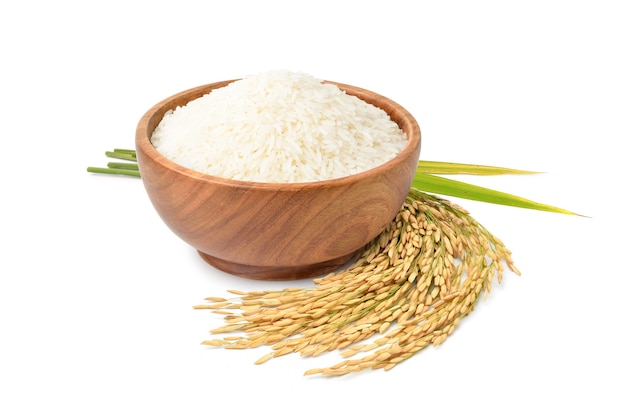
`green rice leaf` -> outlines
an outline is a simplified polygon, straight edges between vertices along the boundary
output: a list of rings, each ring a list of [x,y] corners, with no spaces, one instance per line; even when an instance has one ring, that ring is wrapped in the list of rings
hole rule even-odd
[[[443,162],[420,160],[418,164],[417,172],[421,173],[450,175],[455,174],[480,175],[491,175],[514,174],[540,174],[538,172],[507,168],[472,164]]]
[[[417,172],[414,177],[412,186],[419,190],[426,192],[472,200],[508,206],[572,215],[580,215],[567,210],[541,203],[510,194],[470,184],[455,180],[434,175]]]
[[[87,167],[87,172],[102,174],[124,175],[134,177],[140,177],[140,174],[138,170],[134,170],[125,168],[114,168],[92,167]]]
[[[105,154],[107,157],[125,160],[130,161],[136,161],[136,154],[134,150],[124,150],[116,149],[113,151],[106,151]]]
[[[109,162],[107,165],[108,168],[114,168],[139,171],[138,170],[138,164],[129,162],[125,163],[115,162]]]

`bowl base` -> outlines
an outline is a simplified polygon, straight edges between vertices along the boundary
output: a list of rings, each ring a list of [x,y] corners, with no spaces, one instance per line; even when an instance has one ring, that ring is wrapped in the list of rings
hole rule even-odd
[[[198,250],[199,255],[209,264],[214,267],[225,272],[238,276],[250,279],[261,280],[270,280],[274,281],[303,279],[318,276],[335,270],[348,262],[354,255],[353,253],[331,260],[319,263],[302,266],[286,267],[274,267],[252,266],[226,261],[206,254]]]

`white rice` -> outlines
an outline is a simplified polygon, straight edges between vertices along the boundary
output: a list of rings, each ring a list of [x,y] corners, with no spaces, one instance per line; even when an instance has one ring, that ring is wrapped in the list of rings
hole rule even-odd
[[[335,85],[326,84],[306,74],[283,71],[271,71],[239,80],[190,102],[167,113],[153,133],[151,140],[159,152],[176,163],[206,174],[243,181],[284,183],[309,182],[344,177],[371,169],[388,161],[397,155],[408,144],[405,135],[396,123],[382,110],[342,91]]]

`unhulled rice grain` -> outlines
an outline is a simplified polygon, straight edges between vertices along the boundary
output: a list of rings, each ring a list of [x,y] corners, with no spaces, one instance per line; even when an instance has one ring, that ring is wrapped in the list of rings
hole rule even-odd
[[[246,292],[229,290],[236,297],[231,299],[208,297],[207,302],[194,307],[223,315],[217,308],[232,311],[224,316],[225,324],[211,331],[216,337],[204,341],[203,345],[235,349],[270,347],[270,352],[255,362],[261,364],[271,359],[290,354],[312,357],[337,352],[343,359],[330,367],[307,370],[306,375],[344,375],[370,369],[391,369],[429,346],[439,346],[450,336],[463,319],[471,313],[481,298],[490,294],[493,278],[501,282],[506,266],[515,274],[521,274],[514,264],[510,252],[502,242],[460,207],[448,201],[412,188],[397,216],[379,236],[360,251],[351,265],[314,280],[315,286]]]

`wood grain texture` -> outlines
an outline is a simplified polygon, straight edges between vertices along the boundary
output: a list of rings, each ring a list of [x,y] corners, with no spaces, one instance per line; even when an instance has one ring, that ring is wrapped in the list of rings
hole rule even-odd
[[[378,94],[358,87],[332,82],[350,95],[354,95],[386,111],[408,136],[407,147],[391,161],[367,171],[347,177],[319,182],[278,184],[244,182],[206,175],[176,164],[163,156],[151,145],[150,136],[166,112],[233,81],[229,80],[197,87],[177,94],[162,101],[150,109],[139,121],[136,132],[137,159],[143,183],[152,204],[164,222],[177,236],[196,249],[208,263],[231,274],[262,280],[284,280],[311,277],[333,270],[348,261],[356,251],[377,236],[394,217],[408,193],[418,162],[421,146],[421,133],[415,118],[400,105]]]

